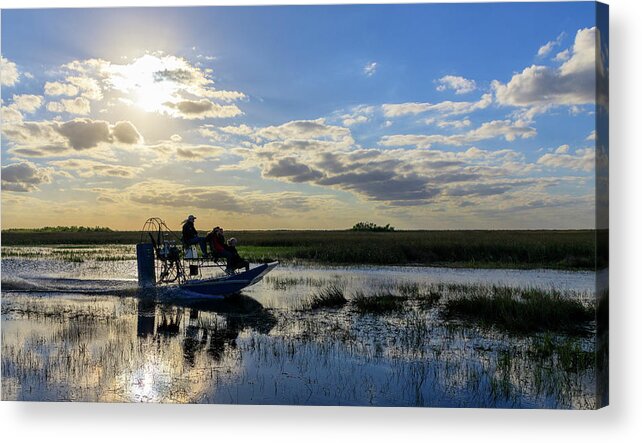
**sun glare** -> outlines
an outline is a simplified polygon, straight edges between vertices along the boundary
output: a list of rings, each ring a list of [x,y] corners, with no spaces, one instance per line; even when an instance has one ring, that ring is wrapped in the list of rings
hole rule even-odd
[[[129,64],[123,65],[110,65],[110,80],[114,88],[124,94],[123,99],[148,112],[162,112],[171,113],[171,109],[166,104],[183,99],[185,94],[193,93],[194,85],[190,83],[193,77],[201,77],[206,81],[200,71],[190,65],[183,59],[172,56],[159,56],[147,54]]]

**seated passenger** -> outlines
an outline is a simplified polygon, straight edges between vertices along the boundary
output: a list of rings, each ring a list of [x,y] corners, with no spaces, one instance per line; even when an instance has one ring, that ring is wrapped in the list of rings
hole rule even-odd
[[[217,226],[205,237],[207,243],[210,247],[212,257],[221,257],[227,259],[227,265],[226,272],[230,273],[231,270],[230,266],[232,257],[232,253],[228,249],[224,236],[223,229]]]
[[[199,244],[201,250],[204,256],[208,255],[207,254],[207,250],[205,238],[199,237],[194,225],[194,220],[197,218],[193,215],[189,215],[187,219],[183,221],[182,232],[182,241],[185,245],[189,246]]]
[[[236,248],[237,241],[235,238],[231,238],[226,245],[228,245],[227,250],[233,255],[229,262],[228,267],[233,271],[240,268],[244,267],[247,272],[250,268],[249,266],[249,262],[241,257],[240,256]]]

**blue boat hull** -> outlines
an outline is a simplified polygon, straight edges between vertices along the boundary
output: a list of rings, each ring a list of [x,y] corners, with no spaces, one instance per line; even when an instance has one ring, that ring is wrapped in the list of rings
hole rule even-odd
[[[180,285],[181,289],[206,296],[215,296],[220,297],[237,293],[243,289],[259,282],[268,273],[278,265],[278,261],[260,265],[248,271],[232,275],[214,279],[192,280]]]

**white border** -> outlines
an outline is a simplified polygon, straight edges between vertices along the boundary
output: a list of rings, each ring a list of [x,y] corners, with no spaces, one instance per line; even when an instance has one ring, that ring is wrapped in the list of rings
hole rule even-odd
[[[642,192],[642,148],[640,140],[641,70],[642,43],[641,2],[626,0],[610,0],[610,52],[611,146],[610,159],[611,217],[611,298],[611,406],[600,411],[551,411],[451,409],[223,406],[209,405],[64,404],[0,402],[0,437],[3,441],[86,442],[144,441],[149,442],[237,442],[241,441],[316,442],[352,441],[421,442],[430,440],[480,442],[576,442],[635,441],[642,435],[641,342],[642,293],[639,280],[642,249],[642,214],[640,207]],[[101,0],[95,1],[62,1],[0,0],[1,8],[116,6],[180,6],[180,1]],[[210,1],[189,0],[189,5],[349,3],[345,2],[268,1]],[[379,1],[352,1],[351,3],[387,3]]]

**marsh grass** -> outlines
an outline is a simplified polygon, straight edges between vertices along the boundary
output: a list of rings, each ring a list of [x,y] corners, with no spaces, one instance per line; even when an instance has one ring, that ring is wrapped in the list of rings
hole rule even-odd
[[[357,291],[351,300],[351,302],[357,311],[363,313],[380,314],[384,314],[400,310],[403,306],[403,302],[407,300],[408,296],[403,296],[397,295],[388,290],[384,290],[381,292],[376,292],[372,294],[367,294],[362,291]]]
[[[596,362],[595,353],[587,351],[581,346],[581,342],[576,338],[560,337],[547,333],[539,337],[536,337],[527,352],[528,356],[536,361],[543,362],[554,360],[566,373],[578,373],[594,367]]]
[[[20,341],[11,334],[3,335],[3,399],[64,399],[104,401],[231,402],[269,401],[292,404],[312,404],[312,397],[334,404],[433,406],[452,405],[486,407],[594,407],[594,341],[588,337],[569,336],[552,332],[512,335],[493,328],[480,328],[475,324],[442,321],[440,313],[449,300],[474,295],[517,294],[520,301],[525,291],[482,285],[449,288],[444,284],[386,282],[382,287],[373,284],[356,294],[348,280],[330,278],[320,288],[305,288],[328,309],[315,310],[270,308],[266,328],[253,321],[254,311],[234,314],[203,310],[193,317],[194,303],[187,307],[125,297],[39,297],[14,295],[2,304],[3,321],[31,321],[35,329],[20,328]],[[161,391],[157,396],[145,397],[137,388],[138,374],[130,369],[144,366],[150,360],[159,362],[158,381],[171,383],[171,391]],[[372,315],[359,315],[353,296],[364,297]],[[435,299],[435,308],[430,313],[420,309],[421,299]],[[219,389],[229,392],[229,397],[209,397],[202,393]],[[46,386],[48,397],[38,397],[39,386]],[[285,274],[283,281],[293,285],[302,284]],[[141,328],[151,317],[154,328]],[[397,308],[380,310],[390,302]],[[330,301],[344,299],[339,306]],[[294,286],[296,294],[304,288]]]
[[[229,235],[241,239],[239,253],[251,261],[311,261],[319,263],[344,264],[373,264],[388,265],[417,264],[437,266],[484,268],[528,268],[593,269],[604,266],[602,257],[596,262],[595,230],[561,231],[541,231],[404,231],[382,232],[328,231],[230,231]],[[7,246],[26,245],[82,244],[126,244],[133,245],[140,241],[140,233],[135,231],[93,232],[16,232],[2,231],[2,243]]]
[[[90,247],[86,245],[59,245],[39,248],[29,247],[2,247],[2,257],[28,259],[40,259],[47,258],[55,260],[76,263],[83,263],[87,261],[107,262],[133,260],[136,258],[132,247],[110,245],[112,246]]]
[[[309,309],[314,310],[324,308],[336,308],[344,305],[348,302],[344,294],[344,290],[342,287],[335,285],[330,285],[321,289],[312,295],[309,301]]]
[[[595,318],[594,309],[584,305],[578,300],[562,296],[561,292],[553,290],[547,291],[533,288],[523,289],[492,286],[489,294],[469,293],[460,297],[447,300],[444,306],[443,314],[446,319],[462,319],[477,322],[483,325],[499,327],[510,332],[523,333],[542,331],[552,331],[576,334],[584,334],[588,332],[588,323]]]
[[[418,283],[412,282],[402,282],[395,286],[396,291],[403,296],[413,298],[419,297],[421,294],[421,287]]]
[[[314,287],[321,287],[328,283],[326,279],[307,277],[278,276],[271,276],[269,275],[264,278],[264,282],[271,286],[273,289],[286,291],[292,287],[300,285]]]
[[[420,305],[423,309],[430,309],[436,306],[441,301],[442,295],[441,293],[433,289],[429,289],[425,292],[421,293],[417,299],[419,301]]]

